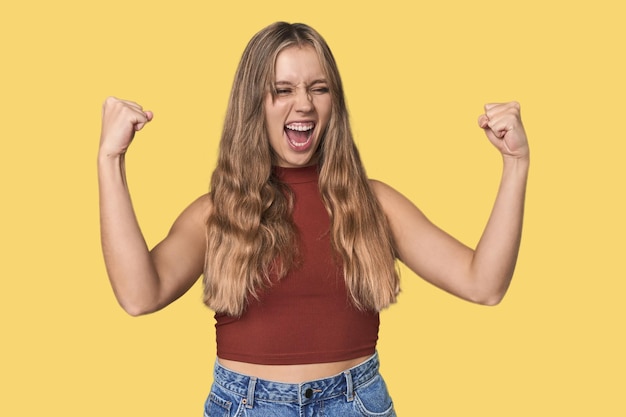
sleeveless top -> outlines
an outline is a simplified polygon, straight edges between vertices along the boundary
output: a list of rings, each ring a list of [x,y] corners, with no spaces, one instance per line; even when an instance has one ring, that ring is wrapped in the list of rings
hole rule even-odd
[[[274,279],[270,287],[259,292],[259,300],[249,296],[247,308],[241,317],[234,317],[219,313],[215,313],[216,325],[217,357],[224,359],[258,364],[275,365],[305,364],[343,361],[374,354],[378,337],[379,315],[373,311],[359,311],[352,304],[347,295],[340,256],[333,250],[330,239],[330,220],[319,191],[317,166],[298,168],[274,167],[274,174],[278,180],[288,185],[293,192],[294,200],[293,220],[297,228],[300,260],[281,280]]]

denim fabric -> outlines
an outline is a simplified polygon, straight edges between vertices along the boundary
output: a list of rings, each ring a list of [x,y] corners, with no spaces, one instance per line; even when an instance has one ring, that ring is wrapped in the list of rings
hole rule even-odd
[[[290,384],[268,381],[236,373],[226,369],[216,361],[214,373],[214,383],[205,404],[204,417],[337,417],[395,417],[396,415],[384,381],[379,373],[379,365],[377,353],[363,363],[340,374],[328,378],[296,384]]]

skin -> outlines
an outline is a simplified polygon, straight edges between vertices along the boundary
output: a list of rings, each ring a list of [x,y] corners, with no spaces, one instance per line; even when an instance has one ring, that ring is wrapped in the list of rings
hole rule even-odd
[[[409,268],[424,279],[452,294],[475,303],[494,305],[500,302],[508,287],[513,274],[520,243],[524,201],[529,162],[529,149],[520,114],[519,103],[489,103],[477,121],[490,142],[500,151],[503,161],[502,178],[492,211],[481,238],[475,249],[466,246],[430,222],[416,206],[393,188],[381,182],[372,180],[371,185],[389,221],[398,256]],[[109,278],[120,305],[131,315],[147,314],[165,307],[186,292],[202,274],[206,248],[205,235],[205,221],[212,209],[207,195],[202,196],[188,206],[177,219],[166,237],[150,251],[136,220],[126,182],[124,156],[136,133],[152,120],[153,114],[133,102],[110,97],[104,102],[98,162],[102,248]],[[315,164],[314,153],[330,115],[331,103],[319,62],[312,49],[291,47],[279,54],[276,66],[277,82],[275,96],[268,95],[265,105],[269,139],[279,165],[293,167]],[[272,366],[220,360],[223,365],[235,371],[271,380],[294,383],[335,375],[367,359],[357,358],[350,361],[304,365],[288,365]],[[284,130],[285,124],[293,121],[314,121],[313,144],[304,151],[294,150],[287,141]]]
[[[322,133],[329,121],[331,109],[331,99],[324,74],[314,49],[310,47],[290,47],[281,52],[278,56],[276,62],[276,73],[275,96],[268,95],[265,101],[265,113],[270,143],[274,152],[276,165],[287,167],[294,167],[310,165],[316,162],[313,158],[318,146]],[[290,143],[285,132],[285,126],[294,122],[304,124],[315,123],[309,145],[303,150],[295,149]]]

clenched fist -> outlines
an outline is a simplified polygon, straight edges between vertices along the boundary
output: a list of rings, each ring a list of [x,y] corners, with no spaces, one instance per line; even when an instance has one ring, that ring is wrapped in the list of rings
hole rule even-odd
[[[501,153],[503,157],[522,158],[529,158],[529,148],[525,131],[522,122],[520,112],[520,104],[516,102],[510,102],[508,103],[493,103],[484,105],[485,113],[479,117],[478,122],[479,126],[484,130],[489,140]]]
[[[132,141],[136,132],[142,129],[153,117],[153,113],[149,111],[144,111],[140,105],[134,102],[123,100],[113,97],[108,97],[103,104],[102,119],[102,124],[100,142],[100,153],[102,156],[111,157],[119,156],[125,153]]]

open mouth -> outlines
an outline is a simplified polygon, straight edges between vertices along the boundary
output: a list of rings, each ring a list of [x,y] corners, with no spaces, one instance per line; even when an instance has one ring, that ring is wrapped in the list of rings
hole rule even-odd
[[[293,149],[298,150],[306,150],[311,143],[312,134],[315,127],[315,122],[296,122],[285,125],[285,132],[289,143]]]

